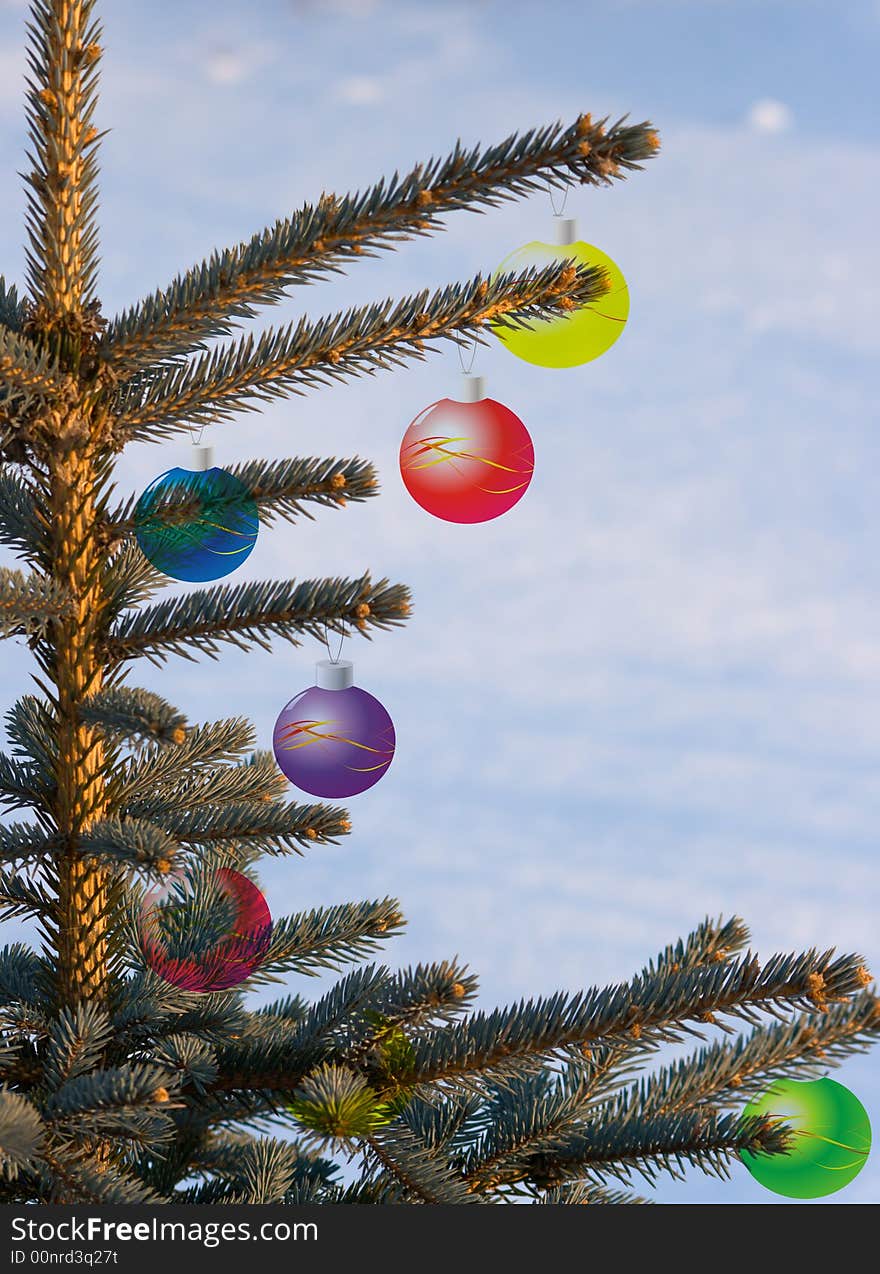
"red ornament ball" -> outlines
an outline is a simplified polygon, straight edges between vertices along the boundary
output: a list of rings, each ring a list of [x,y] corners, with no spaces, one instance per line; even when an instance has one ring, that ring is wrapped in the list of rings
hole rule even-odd
[[[272,935],[272,922],[268,906],[258,887],[243,874],[223,866],[215,871],[178,872],[148,892],[142,900],[138,926],[141,950],[148,966],[163,980],[185,991],[208,993],[228,990],[247,980],[258,969],[269,948]]]
[[[521,420],[508,408],[490,397],[467,402],[445,398],[426,408],[408,427],[400,447],[400,469],[405,486],[415,501],[426,511],[443,520],[458,523],[478,523],[497,518],[521,500],[533,477],[534,451],[531,437]]]

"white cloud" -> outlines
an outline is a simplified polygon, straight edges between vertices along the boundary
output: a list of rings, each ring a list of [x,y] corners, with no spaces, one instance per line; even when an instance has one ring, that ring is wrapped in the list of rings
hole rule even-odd
[[[219,85],[234,86],[252,78],[255,72],[269,64],[273,58],[273,50],[264,45],[242,43],[227,47],[219,47],[207,52],[204,57],[203,64],[206,76],[210,82]]]
[[[767,98],[756,101],[751,107],[748,113],[748,122],[753,131],[767,133],[779,133],[787,131],[793,125],[793,113],[787,105],[775,99]]]
[[[206,60],[205,67],[207,77],[213,82],[219,84],[237,84],[247,77],[249,68],[247,61],[231,50],[213,52]]]
[[[340,100],[353,105],[371,105],[381,101],[385,94],[383,82],[380,78],[373,76],[359,75],[345,78],[337,82],[335,86],[335,96]]]

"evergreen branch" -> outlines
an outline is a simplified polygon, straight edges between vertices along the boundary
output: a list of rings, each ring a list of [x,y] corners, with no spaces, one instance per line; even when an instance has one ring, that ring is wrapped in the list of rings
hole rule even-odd
[[[443,1160],[420,1142],[407,1127],[393,1124],[378,1129],[365,1139],[366,1144],[386,1174],[401,1186],[406,1201],[430,1204],[462,1205],[479,1203],[479,1199],[469,1191]]]
[[[296,1175],[300,1156],[295,1146],[270,1138],[259,1138],[241,1146],[237,1160],[235,1173],[229,1177],[229,1184],[241,1203],[262,1205],[282,1202]]]
[[[181,1202],[181,1197],[175,1191],[176,1184],[184,1177],[192,1174],[186,1171],[194,1153],[205,1141],[205,1131],[193,1127],[187,1112],[181,1110],[175,1121],[175,1132],[173,1138],[164,1145],[160,1156],[154,1155],[149,1147],[133,1148],[131,1170],[144,1183],[162,1194],[171,1196],[175,1202]]]
[[[29,948],[20,942],[0,948],[0,1005],[25,1006],[31,1008],[38,1002],[40,982],[43,966],[38,956]]]
[[[26,576],[20,571],[0,567],[0,638],[24,635],[32,638],[45,635],[51,621],[68,615],[71,611],[71,600],[66,588],[47,577],[33,574]]]
[[[177,861],[180,846],[176,840],[156,824],[140,818],[111,816],[96,821],[80,836],[76,848],[81,857],[132,868],[143,868],[160,877],[172,870]]]
[[[532,1201],[539,1205],[585,1205],[598,1204],[621,1205],[649,1205],[651,1201],[645,1198],[626,1191],[608,1189],[589,1182],[580,1182],[576,1181],[549,1188]]]
[[[242,1137],[222,1147],[227,1153],[211,1155],[211,1162],[216,1165],[216,1178],[174,1194],[174,1203],[197,1204],[254,1204],[261,1205],[285,1202],[289,1191],[307,1183],[320,1184],[324,1178],[317,1172],[304,1171],[305,1160],[298,1146],[271,1138]],[[191,1163],[175,1163],[177,1171],[172,1181],[186,1175],[192,1175]],[[234,1146],[234,1157],[228,1152]]]
[[[567,1180],[585,1178],[601,1181],[610,1177],[626,1181],[634,1171],[652,1182],[661,1169],[680,1178],[686,1165],[697,1167],[707,1174],[722,1177],[729,1176],[728,1163],[745,1152],[768,1155],[785,1153],[790,1143],[791,1129],[768,1116],[744,1118],[738,1115],[720,1115],[709,1109],[653,1118],[639,1116],[618,1121],[604,1120],[572,1134],[556,1149],[533,1157],[528,1166],[527,1179],[540,1189],[552,1188]]]
[[[43,1066],[43,1079],[48,1092],[58,1091],[67,1081],[86,1074],[101,1063],[102,1056],[112,1037],[112,1022],[103,1006],[86,1002],[72,1008],[64,1007],[52,1023],[45,1050]]]
[[[136,803],[175,789],[178,783],[197,781],[199,774],[219,763],[235,761],[254,746],[255,739],[252,725],[245,718],[232,718],[197,726],[185,732],[182,739],[176,734],[171,743],[154,746],[139,756],[122,763],[107,784],[108,804],[113,807]]]
[[[21,435],[28,425],[29,418],[27,402],[19,395],[3,395],[0,390],[0,463],[8,461],[19,461],[27,457],[27,448]]]
[[[34,1170],[42,1150],[45,1132],[45,1128],[38,1109],[23,1095],[1,1088],[0,1093],[0,1175],[7,1180],[15,1180],[21,1171]]]
[[[123,542],[103,565],[101,585],[105,607],[110,616],[115,616],[129,608],[136,608],[166,586],[169,579],[147,559],[135,542]]]
[[[668,971],[673,973],[729,960],[731,956],[745,949],[750,939],[749,929],[739,917],[734,916],[726,922],[720,916],[716,922],[707,917],[685,940],[669,945],[644,967],[642,976],[649,979]]]
[[[424,1099],[417,1094],[411,1095],[400,1110],[400,1118],[426,1146],[434,1150],[443,1150],[451,1158],[455,1158],[470,1145],[477,1122],[484,1108],[481,1098],[460,1089],[444,1093],[431,1093]]]
[[[445,961],[400,970],[384,979],[370,1006],[371,1010],[381,1021],[385,1029],[396,1026],[406,1026],[408,1033],[432,1025],[453,1023],[469,1007],[478,989],[477,979],[459,964]]]
[[[97,197],[97,131],[92,123],[96,104],[101,29],[92,19],[94,0],[79,0],[74,5],[63,0],[32,0],[29,60],[31,74],[27,82],[29,137],[35,152],[29,156],[32,167],[26,178],[28,186],[27,224],[30,247],[26,254],[31,295],[46,308],[47,315],[80,317],[93,296],[98,263]]]
[[[773,1079],[823,1071],[851,1055],[866,1051],[880,1034],[880,1002],[873,991],[866,990],[847,1001],[818,1013],[798,1015],[792,1022],[761,1027],[732,1043],[718,1042],[662,1069],[617,1098],[614,1108],[618,1111],[638,1107],[641,1113],[666,1115],[707,1103],[729,1105],[740,1104],[748,1095],[763,1092]]]
[[[41,699],[26,694],[7,714],[10,756],[0,755],[0,807],[33,809],[33,821],[0,825],[0,914],[33,916],[44,955],[17,943],[0,954],[0,1201],[36,1203],[609,1203],[642,1201],[606,1183],[694,1165],[721,1176],[740,1152],[783,1153],[792,1132],[770,1117],[745,1120],[736,1107],[780,1076],[810,1074],[867,1047],[880,1033],[877,996],[859,959],[814,951],[757,963],[742,922],[708,920],[621,985],[474,1013],[475,980],[455,962],[404,969],[353,968],[311,1006],[295,995],[248,1013],[244,995],[260,983],[357,964],[403,925],[393,899],[306,911],[263,926],[268,951],[234,991],[184,991],[154,969],[146,910],[156,899],[128,868],[169,881],[168,896],[154,910],[156,951],[210,972],[240,937],[240,900],[219,884],[218,867],[252,873],[257,857],[349,831],[345,810],[286,802],[286,786],[269,753],[254,753],[254,732],[241,720],[196,727],[160,696],[121,685],[127,659],[216,654],[224,641],[241,646],[392,627],[410,612],[407,590],[370,577],[218,586],[155,602],[166,580],[139,552],[137,501],[110,508],[116,455],[129,439],[157,439],[284,396],[424,357],[442,339],[460,343],[591,305],[608,287],[607,273],[565,261],[536,271],[468,281],[232,340],[237,328],[290,289],[440,226],[454,209],[483,210],[540,188],[613,182],[658,149],[651,126],[580,119],[439,159],[348,198],[327,197],[191,271],[116,320],[106,337],[94,292],[97,264],[95,93],[100,50],[93,0],[31,0],[28,301],[0,279],[0,470],[0,541],[27,560],[32,576],[0,570],[0,632],[25,637],[37,659]],[[365,461],[313,459],[242,462],[233,471],[264,519],[300,517],[375,494],[376,473]],[[754,1028],[632,1082],[637,1068],[662,1045],[738,1019]],[[165,492],[155,516],[172,528],[218,512],[183,486]],[[360,1179],[344,1184],[308,1141],[360,1153]],[[302,1128],[301,1145],[252,1135],[279,1121]]]
[[[337,579],[224,585],[192,592],[119,617],[107,641],[107,657],[114,662],[146,656],[156,663],[164,662],[171,653],[192,659],[191,648],[215,658],[221,641],[246,649],[252,643],[268,650],[272,634],[299,646],[302,633],[324,641],[326,628],[338,633],[355,626],[367,636],[369,627],[387,628],[400,623],[410,610],[409,593],[403,585],[390,585],[386,579],[373,584],[368,574],[358,579]]]
[[[139,1050],[181,1034],[194,1035],[209,1045],[224,1045],[246,1032],[248,1019],[239,996],[229,993],[208,994],[184,991],[167,982],[150,969],[140,969],[122,983],[112,1010],[116,1046],[124,1054],[130,1048]]]
[[[241,1001],[241,996],[237,991],[216,993],[178,992],[177,1008],[165,1024],[165,1028],[151,1030],[151,1038],[156,1044],[182,1034],[196,1037],[216,1048],[241,1037],[247,1028],[247,1016]],[[181,994],[188,1004],[188,1008],[181,1008]]]
[[[53,712],[46,702],[33,695],[23,695],[5,714],[7,733],[15,755],[26,759],[39,769],[43,776],[54,773],[57,757],[57,724]]]
[[[158,975],[172,982],[184,981],[189,992],[204,992],[242,985],[246,978],[251,981],[256,965],[264,956],[271,939],[271,919],[264,906],[254,915],[250,910],[244,925],[238,923],[242,916],[242,900],[233,884],[202,856],[202,860],[188,861],[183,872],[173,875],[164,894],[150,896],[140,890],[131,892],[126,918],[126,960],[133,967],[144,967],[144,962]],[[176,1028],[182,1027],[178,1018]]]
[[[604,990],[596,988],[570,997],[562,994],[486,1014],[478,1013],[464,1023],[455,1035],[415,1041],[412,1069],[399,1077],[401,1085],[465,1083],[478,1084],[485,1073],[517,1075],[536,1070],[542,1059],[576,1047],[616,1039],[639,1038],[645,1030],[672,1041],[695,1031],[692,1022],[716,1022],[715,1014],[755,1021],[759,1012],[810,1007],[824,1009],[829,1002],[849,998],[864,985],[865,972],[859,956],[845,956],[832,961],[832,952],[772,957],[763,967],[752,955],[735,962],[642,978]]]
[[[5,467],[0,473],[0,540],[4,544],[42,566],[48,565],[49,534],[45,516],[40,507],[40,495],[36,488],[22,476]]]
[[[237,1158],[243,1146],[248,1144],[252,1139],[251,1134],[241,1131],[229,1131],[224,1129],[215,1131],[211,1130],[205,1131],[198,1135],[194,1133],[189,1137],[190,1145],[185,1152],[186,1160],[185,1166],[189,1169],[189,1175],[204,1177],[216,1176],[228,1179],[235,1175]],[[183,1148],[179,1137],[174,1156],[179,1157]]]
[[[168,1201],[133,1177],[123,1168],[118,1169],[98,1156],[85,1153],[81,1150],[62,1145],[43,1152],[46,1168],[43,1174],[43,1202],[73,1202],[102,1205],[160,1204]]]
[[[37,1045],[19,1034],[8,1050],[4,1050],[3,1082],[15,1090],[32,1097],[42,1082],[43,1068]],[[16,1020],[13,1029],[24,1031],[34,1030],[38,1023],[25,1020],[25,1014],[20,1014],[21,1021]]]
[[[63,399],[73,393],[73,383],[58,366],[57,362],[26,336],[5,327],[0,327],[0,405],[19,394],[29,400],[42,398]]]
[[[309,1010],[309,1005],[300,995],[286,995],[282,999],[262,1005],[254,1011],[251,1017],[256,1020],[266,1017],[274,1019],[273,1026],[284,1028],[295,1025],[303,1020]]]
[[[330,1060],[330,1053],[334,1045],[350,1045],[350,1037],[346,1034],[356,1025],[360,1028],[364,1023],[366,1010],[380,991],[388,973],[384,967],[371,965],[355,969],[334,986],[304,1014],[301,1020],[291,1024],[293,1031],[285,1032],[286,1019],[282,1018],[280,1035],[285,1038],[284,1043],[298,1059],[297,1070],[302,1074],[319,1062]],[[264,1014],[253,1022],[263,1028],[270,1025],[277,1030],[276,1023],[266,1023]],[[371,1033],[376,1033],[373,1025]]]
[[[400,1028],[403,1022],[409,1029],[431,1021],[451,1022],[474,985],[474,979],[457,980],[467,976],[454,966],[447,965],[425,966],[390,977],[386,969],[369,966],[349,973],[310,1009],[291,1018],[279,1012],[254,1014],[248,1036],[268,1046],[262,1053],[262,1062],[301,1076],[320,1063],[331,1062],[361,1071],[384,1102],[398,1095],[395,1072],[399,1056],[408,1050],[408,1039]]]
[[[227,1205],[238,1200],[228,1182],[222,1179],[212,1179],[198,1185],[194,1185],[184,1190],[175,1190],[173,1196],[173,1203],[188,1206],[205,1206]]]
[[[399,1097],[404,1092],[396,1076],[401,1063],[409,1060],[409,1042],[413,1033],[450,1025],[465,1011],[477,990],[477,980],[460,966],[446,962],[397,971],[396,975],[385,973],[363,1002],[361,1018],[347,1022],[347,1040],[338,1042],[334,1054],[335,1060],[364,1068],[375,1086],[380,1088],[387,1099]],[[301,1032],[293,1037],[298,1047],[305,1047],[308,1039],[308,1018]]]
[[[217,1059],[213,1048],[204,1040],[190,1034],[178,1033],[167,1036],[155,1049],[153,1056],[155,1062],[177,1076],[178,1084],[192,1087],[198,1092],[202,1092],[217,1077]]]
[[[234,1183],[241,1187],[240,1171],[242,1151],[254,1143],[254,1138],[242,1133],[209,1132],[190,1150],[185,1165],[188,1174],[220,1178],[212,1183],[216,1188],[219,1184],[225,1188]],[[291,1202],[289,1191],[308,1186],[319,1188],[330,1186],[338,1173],[338,1168],[333,1162],[309,1151],[299,1143],[287,1141],[282,1143],[291,1157],[289,1165],[291,1174],[287,1195],[283,1202]]]
[[[286,1200],[289,1205],[298,1206],[317,1203],[344,1205],[384,1205],[399,1202],[399,1187],[392,1186],[386,1181],[379,1183],[374,1179],[364,1178],[346,1186],[334,1185],[327,1187],[319,1187],[312,1183],[303,1183],[289,1191]]]
[[[536,1156],[553,1150],[583,1122],[589,1089],[587,1083],[553,1082],[553,1074],[545,1069],[534,1074],[513,1080],[505,1087],[500,1086],[491,1093],[489,1101],[480,1115],[481,1135],[467,1147],[459,1164],[469,1189],[483,1193],[520,1180],[527,1176],[527,1165]]]
[[[187,720],[185,716],[155,692],[118,685],[106,687],[85,701],[80,710],[80,717],[87,725],[98,726],[105,735],[117,742],[165,745],[182,743],[186,737]]]
[[[205,848],[238,845],[276,855],[292,852],[301,853],[300,846],[318,843],[337,843],[340,836],[348,833],[350,826],[344,809],[322,805],[304,806],[296,803],[266,802],[230,802],[218,806],[206,805],[196,808],[153,813],[153,818],[174,840],[186,845]]]
[[[59,846],[56,834],[47,831],[38,825],[14,822],[0,826],[0,862],[16,862],[23,863],[27,861],[43,859]]]
[[[562,261],[540,269],[530,269],[519,275],[506,274],[488,282],[479,275],[468,283],[449,286],[432,294],[427,290],[395,302],[391,299],[328,316],[312,324],[305,318],[280,330],[268,329],[256,342],[251,334],[234,344],[219,347],[190,363],[176,363],[146,381],[121,386],[113,400],[116,436],[124,440],[160,439],[196,425],[228,418],[239,411],[256,409],[256,403],[307,391],[312,387],[402,364],[406,357],[425,358],[425,342],[441,338],[478,337],[485,324],[519,327],[568,312],[602,297],[610,283],[604,269]]]
[[[297,458],[277,461],[252,460],[227,467],[227,471],[240,482],[257,506],[262,525],[270,525],[277,517],[293,522],[300,515],[312,520],[314,516],[305,505],[314,504],[329,508],[343,507],[349,502],[361,502],[378,494],[378,483],[375,467],[357,458],[345,461]],[[202,506],[201,499],[190,481],[178,484],[169,483],[150,507],[151,524],[179,525],[199,518]],[[111,515],[106,525],[106,533],[110,539],[117,540],[134,534],[136,527],[136,508],[139,497],[133,497]],[[232,514],[241,507],[241,501],[233,495],[227,496],[212,496],[212,509],[216,512],[227,508]]]
[[[315,910],[273,922],[271,941],[256,970],[246,979],[248,987],[273,979],[278,972],[292,972],[312,977],[327,969],[334,969],[370,954],[402,927],[402,919],[396,901],[387,898],[381,902],[350,904]],[[209,1087],[212,1094],[235,1091],[237,1100],[246,1108],[273,1110],[272,1102],[262,1091],[289,1094],[304,1077],[288,1038],[265,1030],[255,1034],[253,1017],[250,1025],[218,1035],[220,1077]],[[177,1031],[198,1029],[181,1015],[175,1019]],[[259,1090],[254,1098],[248,1097],[249,1090]],[[227,1108],[222,1118],[233,1117]],[[199,898],[191,906],[195,913]]]
[[[669,945],[641,970],[641,979],[651,979],[661,974],[717,965],[744,949],[749,941],[749,929],[738,916],[726,921],[720,916],[717,921],[708,917],[682,941]],[[635,1073],[647,1054],[655,1050],[660,1043],[649,1030],[640,1032],[637,1038],[618,1039],[611,1043],[603,1043],[585,1050],[589,1075],[584,1081],[589,1094],[603,1093],[607,1095],[621,1087]]]
[[[139,795],[129,797],[123,785],[124,808],[126,813],[162,820],[184,812],[190,817],[204,812],[206,806],[276,802],[288,792],[288,782],[279,770],[271,752],[258,752],[244,762],[214,767],[205,766],[182,776],[176,784],[160,783],[152,790],[144,791],[142,786]]]
[[[54,899],[36,883],[28,880],[19,874],[0,868],[0,911],[4,920],[20,916],[39,916],[52,914],[54,910]]]
[[[65,1143],[81,1144],[95,1137],[113,1137],[150,1144],[167,1139],[173,1132],[169,1086],[175,1079],[167,1070],[151,1063],[131,1063],[124,1066],[105,1069],[92,1069],[86,1074],[79,1074],[65,1081],[47,1100],[44,1107],[44,1118],[55,1137]]]
[[[341,905],[314,910],[277,921],[273,926],[272,942],[263,964],[276,964],[301,975],[316,976],[325,969],[339,969],[341,965],[368,955],[401,928],[403,921],[396,900],[386,898],[380,902]],[[219,1056],[220,1074],[211,1089],[214,1093],[255,1090],[290,1095],[304,1077],[293,1068],[290,1040],[270,1033],[268,1037],[254,1039],[247,1033],[233,1043],[226,1040]]]
[[[397,900],[386,898],[380,901],[344,904],[309,911],[282,918],[273,923],[271,943],[252,982],[264,981],[278,971],[314,976],[324,969],[338,970],[343,965],[369,955],[401,929],[404,923]]]
[[[407,175],[381,181],[361,194],[341,198],[327,197],[230,250],[217,254],[113,321],[104,339],[105,356],[116,368],[133,369],[170,355],[181,355],[201,347],[205,338],[227,336],[237,324],[233,320],[253,318],[258,306],[279,302],[288,288],[340,270],[345,261],[393,246],[399,239],[440,229],[440,216],[461,209],[481,210],[527,194],[546,185],[607,184],[657,152],[659,141],[650,124],[627,126],[622,120],[610,126],[582,114],[569,128],[559,124],[509,137],[493,147],[464,149],[459,142],[450,156],[420,164]]]
[[[0,803],[15,808],[39,807],[45,811],[47,807],[52,778],[50,773],[20,758],[15,760],[0,752]]]
[[[22,301],[19,299],[16,284],[7,285],[5,278],[0,274],[0,325],[13,331],[20,331],[24,318],[24,309]]]
[[[25,1086],[21,1081],[22,1072],[31,1060],[24,1057],[25,1043],[18,1026],[19,1013],[11,1014],[7,1011],[2,1013],[3,1029],[3,1036],[0,1042],[0,1081],[20,1091]]]

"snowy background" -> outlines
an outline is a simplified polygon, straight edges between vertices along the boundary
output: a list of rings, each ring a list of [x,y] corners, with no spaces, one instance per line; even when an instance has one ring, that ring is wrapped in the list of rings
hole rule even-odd
[[[370,457],[382,476],[382,498],[264,533],[238,579],[356,574],[366,569],[412,585],[416,609],[406,629],[345,645],[361,684],[385,702],[398,728],[398,757],[379,786],[351,802],[355,833],[339,846],[267,866],[261,874],[273,912],[395,894],[410,924],[386,954],[396,964],[460,955],[480,973],[483,1004],[623,978],[708,914],[742,914],[761,955],[813,945],[859,951],[879,970],[877,833],[880,822],[880,584],[876,362],[880,346],[876,213],[880,168],[875,101],[868,98],[880,44],[880,5],[738,0],[475,2],[117,0],[106,5],[102,108],[104,311],[112,315],[221,246],[239,241],[326,189],[343,193],[451,148],[589,112],[653,120],[663,136],[662,156],[614,189],[573,191],[566,210],[628,276],[632,306],[626,333],[602,360],[560,373],[525,365],[494,344],[474,367],[529,426],[536,446],[536,476],[523,502],[497,522],[466,528],[435,521],[408,499],[396,458],[405,426],[426,404],[458,390],[459,364],[453,345],[424,363],[269,408],[213,430],[219,460],[297,455]],[[458,213],[438,238],[413,242],[265,313],[272,324],[472,276],[527,240],[552,237],[550,199],[541,193],[483,216]],[[249,713],[267,747],[279,707],[311,681],[319,647],[275,649],[134,674],[200,719]],[[23,4],[0,0],[0,261],[9,280],[22,282]],[[731,1182],[661,1183],[661,1201],[776,1202],[737,1164]],[[132,451],[119,471],[122,488],[136,490],[187,455],[183,442]],[[877,1054],[836,1071],[880,1123]],[[5,708],[29,685],[26,650],[4,645],[0,701]],[[878,1152],[836,1202],[878,1201],[880,1158]]]

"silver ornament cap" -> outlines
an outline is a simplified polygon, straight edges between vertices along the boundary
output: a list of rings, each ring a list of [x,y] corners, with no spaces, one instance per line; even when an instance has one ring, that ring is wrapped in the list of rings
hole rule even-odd
[[[575,218],[568,218],[556,215],[554,218],[555,234],[555,240],[558,245],[569,245],[577,242],[577,222]]]
[[[461,401],[468,403],[480,401],[486,398],[486,377],[478,375],[463,374],[462,378]]]
[[[210,469],[214,466],[214,460],[213,447],[209,444],[193,443],[191,449],[191,462],[192,470],[197,471],[206,471]]]
[[[353,662],[345,660],[334,661],[326,659],[316,662],[316,684],[318,688],[329,690],[341,690],[352,687],[354,683]]]

